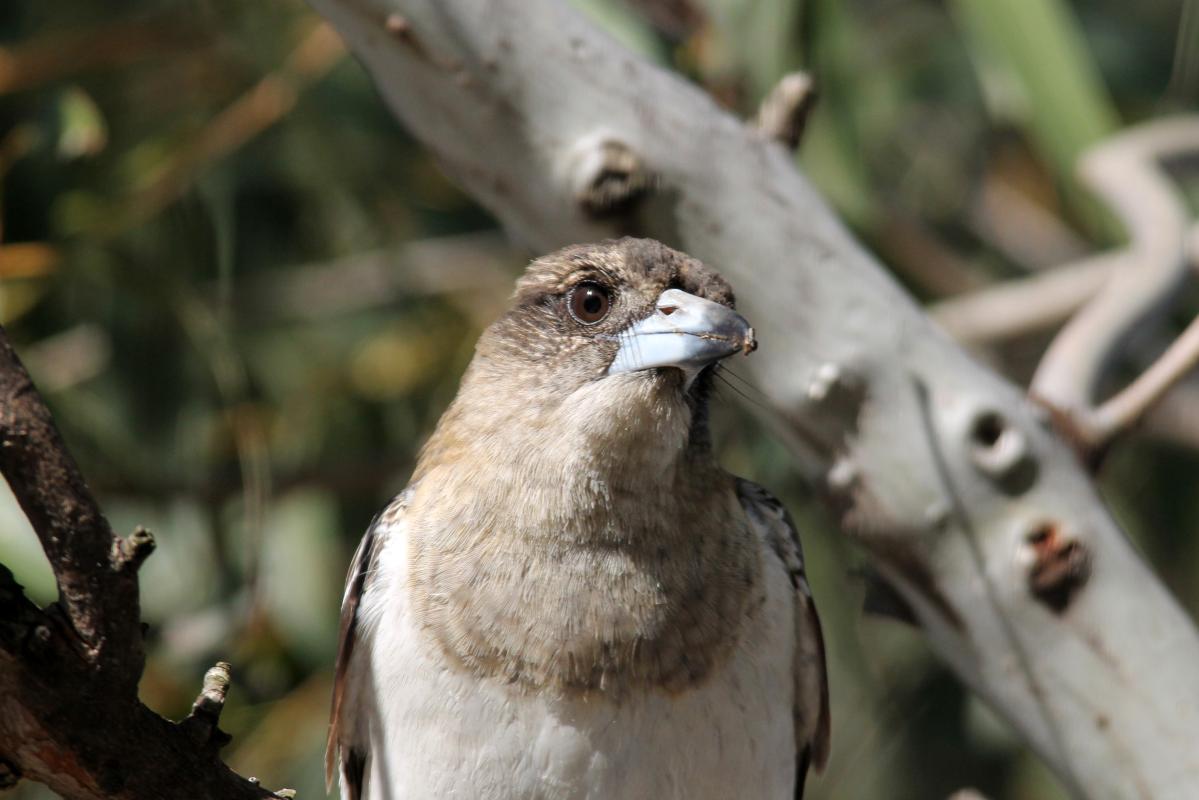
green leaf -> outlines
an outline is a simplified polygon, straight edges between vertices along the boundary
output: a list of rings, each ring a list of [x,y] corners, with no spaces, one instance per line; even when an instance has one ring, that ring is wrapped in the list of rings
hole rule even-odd
[[[1115,131],[1120,121],[1073,13],[1062,0],[953,0],[950,6],[961,26],[975,43],[975,64],[993,115],[1027,128],[1037,148],[1061,181],[1073,184],[1075,164],[1083,151]]]

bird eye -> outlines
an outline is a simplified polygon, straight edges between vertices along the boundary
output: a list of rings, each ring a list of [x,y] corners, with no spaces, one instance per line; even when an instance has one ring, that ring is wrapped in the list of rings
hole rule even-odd
[[[587,325],[595,324],[605,318],[609,312],[611,304],[610,295],[605,288],[597,284],[588,282],[579,284],[571,292],[568,299],[568,307],[571,314],[578,322]]]

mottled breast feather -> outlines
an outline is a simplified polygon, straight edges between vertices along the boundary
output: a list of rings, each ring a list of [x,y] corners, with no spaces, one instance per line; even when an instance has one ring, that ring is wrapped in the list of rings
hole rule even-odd
[[[797,529],[790,515],[782,503],[760,486],[744,479],[737,479],[737,495],[751,522],[760,529],[771,549],[784,565],[795,591],[795,700],[794,707],[797,751],[797,765],[795,799],[802,799],[807,768],[811,766],[820,772],[827,762],[830,740],[830,718],[826,661],[822,630],[805,572],[803,553]]]
[[[340,754],[342,778],[350,800],[361,800],[367,754],[364,743],[348,742],[348,735],[353,729],[352,721],[347,719],[348,710],[343,706],[347,685],[347,675],[355,647],[359,606],[389,534],[397,525],[411,497],[413,486],[409,486],[373,519],[355,552],[347,575],[346,588],[341,609],[338,651],[336,659],[330,725],[327,742],[325,766],[327,790],[331,790]]]

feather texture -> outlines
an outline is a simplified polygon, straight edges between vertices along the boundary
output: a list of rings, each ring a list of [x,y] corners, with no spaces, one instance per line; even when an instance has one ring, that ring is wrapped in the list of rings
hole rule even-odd
[[[655,242],[628,239],[567,249],[534,262],[520,281],[513,308],[483,334],[456,397],[419,457],[412,484],[372,523],[353,561],[343,605],[326,773],[339,772],[344,800],[462,797],[471,800],[653,798],[700,800],[745,796],[782,799],[800,796],[808,765],[823,766],[828,752],[828,698],[820,627],[803,569],[803,554],[791,519],[770,494],[721,470],[712,453],[706,420],[712,363],[736,350],[710,341],[752,340],[752,328],[733,311],[729,285],[701,263]],[[637,364],[640,332],[697,337],[706,344],[676,347],[686,364],[609,372],[618,351]],[[606,312],[584,322],[572,309],[571,299],[584,284]]]
[[[804,774],[809,764],[819,772],[826,765],[830,749],[831,729],[826,658],[822,628],[806,575],[802,546],[797,528],[789,512],[776,498],[760,486],[740,478],[737,483],[738,497],[749,516],[786,569],[795,594],[795,720],[800,769],[797,778],[796,798],[802,798]]]
[[[339,772],[344,800],[389,800],[409,797],[546,798],[594,798],[646,796],[695,800],[733,796],[727,793],[754,785],[759,797],[802,797],[807,767],[821,768],[827,759],[829,738],[828,696],[820,625],[807,585],[797,532],[784,508],[760,486],[738,480],[735,495],[763,564],[761,588],[746,616],[734,654],[714,676],[680,693],[650,689],[616,697],[531,692],[515,684],[477,678],[453,664],[417,623],[404,588],[409,584],[406,511],[413,493],[408,489],[373,523],[355,557],[343,608],[343,638],[339,653],[328,765]]]

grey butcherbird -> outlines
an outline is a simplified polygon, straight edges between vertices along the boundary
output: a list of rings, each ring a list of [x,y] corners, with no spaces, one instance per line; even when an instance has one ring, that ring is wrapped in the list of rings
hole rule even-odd
[[[721,358],[755,347],[752,327],[734,311],[731,287],[703,263],[650,240],[624,239],[568,248],[533,262],[518,284],[513,307],[484,333],[456,397],[423,450],[410,485],[374,521],[353,559],[344,604],[327,767],[340,773],[342,797],[350,800],[572,798],[787,798],[800,796],[809,764],[821,767],[828,756],[829,714],[823,642],[796,531],[784,508],[762,488],[724,472],[713,459],[706,425],[712,371]]]

